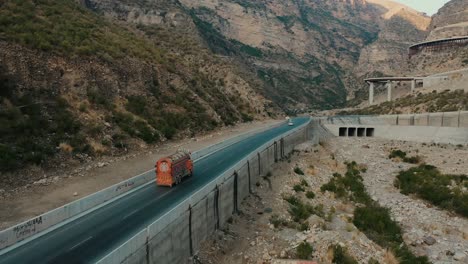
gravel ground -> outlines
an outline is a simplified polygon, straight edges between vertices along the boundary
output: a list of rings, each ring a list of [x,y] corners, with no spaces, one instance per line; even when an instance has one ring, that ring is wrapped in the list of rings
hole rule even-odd
[[[407,152],[411,155],[420,155],[424,162],[438,167],[443,173],[468,174],[468,149],[445,145],[433,145],[366,138],[335,138],[319,146],[312,146],[306,143],[296,147],[297,152],[290,160],[275,164],[267,181],[262,180],[255,196],[248,197],[241,206],[242,214],[234,216],[232,221],[204,244],[199,254],[202,263],[271,263],[273,259],[285,258],[296,259],[295,249],[300,242],[307,241],[315,248],[311,258],[319,263],[331,263],[333,257],[329,246],[340,244],[360,263],[367,263],[371,257],[382,263],[398,263],[393,254],[371,241],[352,224],[354,205],[348,201],[336,200],[332,192],[320,193],[320,187],[328,182],[334,172],[345,173],[344,161],[355,161],[359,164],[365,164],[368,169],[362,174],[366,188],[374,200],[378,201],[380,205],[390,208],[392,218],[400,224],[404,233],[404,240],[416,255],[426,255],[434,263],[468,263],[468,219],[434,207],[422,200],[401,194],[393,185],[394,180],[399,171],[407,169],[414,165],[390,160],[388,156],[392,148],[397,148]],[[300,231],[287,227],[275,228],[270,222],[271,215],[276,215],[282,219],[291,220],[288,210],[288,204],[282,197],[291,193],[315,206],[323,205],[324,216],[313,215],[308,219],[310,230]],[[291,187],[299,183],[304,178],[310,185],[305,189],[312,191],[317,195],[314,199],[307,199],[303,193],[296,194]],[[300,167],[305,173],[304,177],[293,172],[296,166]]]

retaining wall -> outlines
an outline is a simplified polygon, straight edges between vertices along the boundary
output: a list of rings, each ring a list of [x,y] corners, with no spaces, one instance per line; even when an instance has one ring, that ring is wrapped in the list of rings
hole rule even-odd
[[[318,118],[320,124],[344,125],[348,124],[361,125],[388,125],[411,126],[425,126],[448,127],[468,127],[468,111],[460,111],[456,112],[444,112],[434,113],[412,114],[391,115],[369,116],[347,116],[325,117]]]
[[[187,263],[188,259],[198,251],[200,242],[204,240],[216,230],[222,227],[230,216],[236,212],[241,201],[255,188],[255,184],[263,174],[267,173],[270,166],[291,152],[296,145],[312,138],[317,142],[328,133],[324,128],[320,131],[324,135],[313,136],[312,128],[319,126],[317,122],[310,122],[268,142],[246,157],[234,166],[190,196],[120,247],[111,252],[99,261],[100,264],[121,263],[175,263]]]
[[[109,187],[103,190],[77,200],[19,224],[4,230],[0,232],[0,250],[6,248],[24,240],[40,233],[48,229],[73,218],[92,209],[98,208],[98,206],[110,201],[127,192],[142,186],[155,179],[155,173],[153,169],[144,173]],[[263,128],[251,131],[223,141],[193,153],[191,158],[195,160],[240,141],[252,135],[283,124],[287,121],[283,121]]]
[[[389,139],[422,142],[428,142],[454,144],[468,144],[468,111],[461,111],[459,112],[453,112],[397,115],[377,116],[367,116],[363,117],[357,116],[321,118],[319,123],[324,125],[333,135],[340,136],[340,129],[347,128],[373,128],[373,137]]]

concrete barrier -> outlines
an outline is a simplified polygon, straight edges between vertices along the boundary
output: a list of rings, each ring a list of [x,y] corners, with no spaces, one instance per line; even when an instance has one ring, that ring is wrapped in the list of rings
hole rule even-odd
[[[154,180],[155,174],[146,172],[127,180],[111,186],[103,190],[67,204],[29,220],[4,230],[0,232],[0,250],[33,236],[47,229],[74,217],[93,208],[106,202],[110,201],[127,192],[142,186],[150,181]]]
[[[368,136],[368,131],[372,130],[371,136],[379,138],[398,140],[409,141],[432,143],[459,144],[468,144],[468,126],[462,127],[458,127],[462,122],[466,115],[458,112],[453,112],[449,113],[439,113],[419,115],[398,115],[398,125],[375,125],[371,126],[361,125],[354,123],[342,124],[338,125],[329,123],[323,124],[328,131],[335,136],[350,136],[349,130],[358,131],[362,128]],[[378,116],[377,119],[382,117]],[[353,134],[352,136],[357,136]]]
[[[320,124],[350,126],[350,125],[359,126],[395,125],[396,126],[422,126],[445,127],[468,127],[468,111],[459,111],[457,112],[425,113],[421,114],[410,114],[392,115],[370,116],[353,116],[345,117],[341,116],[331,117],[325,117],[317,118],[320,120]]]
[[[278,143],[283,136],[279,136],[263,145],[229,169],[166,213],[145,229],[147,236],[147,243],[136,249],[123,250],[121,246],[97,262],[101,264],[116,263],[186,263],[187,259],[198,251],[200,243],[218,228],[222,227],[229,217],[234,213],[236,204],[248,194],[249,178],[250,174],[250,188],[254,188],[255,183],[262,171],[268,169],[267,165],[274,162],[274,145]],[[306,139],[308,134],[305,128],[311,124],[307,123],[285,134],[285,148],[292,152],[293,146],[286,145],[300,142]],[[142,249],[149,255],[145,261],[140,258]],[[124,256],[121,252],[127,253],[132,250],[138,255],[133,257],[134,252]],[[132,242],[127,240],[128,245],[136,245],[140,241]],[[141,237],[135,237],[130,240],[139,240]]]

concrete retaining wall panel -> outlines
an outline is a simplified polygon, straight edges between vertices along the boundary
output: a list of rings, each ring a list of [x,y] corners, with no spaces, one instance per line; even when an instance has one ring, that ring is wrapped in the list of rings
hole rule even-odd
[[[147,256],[146,251],[147,253],[146,245],[144,245],[144,246],[140,248],[135,252],[133,252],[131,256],[128,257],[121,263],[126,264],[150,264],[148,263],[147,262]]]
[[[165,263],[178,264],[187,263],[187,260],[190,256],[190,244],[189,221],[189,213],[187,212],[181,215],[172,223],[155,236],[148,242],[149,250],[149,257],[150,263]]]
[[[251,184],[251,188],[252,190],[255,188],[257,180],[258,182],[259,180],[259,167],[258,160],[257,156],[255,156],[249,160],[250,170]]]
[[[385,124],[392,125],[396,125],[397,123],[397,115],[389,115],[385,116],[379,116],[378,119],[382,120],[382,123]]]
[[[261,162],[260,163],[261,166],[260,173],[262,176],[266,175],[266,174],[268,171],[269,164],[268,163],[268,153],[266,148],[264,151],[260,152],[260,158]]]
[[[97,264],[103,264],[126,263],[146,263],[146,251],[147,231],[148,230],[144,229],[113,251],[109,253],[106,257],[97,262]],[[141,259],[144,262],[140,262]]]
[[[234,177],[231,177],[219,187],[219,198],[218,202],[219,210],[219,219],[220,227],[222,228],[227,221],[232,215],[234,210]]]
[[[267,151],[268,155],[267,154],[268,158],[268,165],[267,165],[268,167],[272,166],[275,162],[275,146],[273,145],[271,145],[268,149]]]
[[[429,126],[433,126],[438,127],[442,126],[443,114],[444,113],[431,113],[429,119]]]
[[[249,183],[248,174],[247,165],[245,165],[239,170],[238,171],[238,200],[237,202],[240,207],[241,202],[249,195]]]
[[[447,112],[449,113],[444,113],[443,117],[443,121],[442,123],[444,127],[458,127],[459,119],[459,113],[457,112]]]
[[[290,135],[285,137],[284,138],[284,153],[286,156],[290,153],[291,153],[293,148],[292,146],[294,143],[294,139],[292,135]]]
[[[412,125],[413,121],[411,120],[413,120],[413,116],[411,115],[400,115],[398,118],[398,125],[404,125],[402,126],[408,125]]]
[[[192,207],[192,233],[193,249],[196,253],[199,249],[200,243],[204,240],[215,231],[216,224],[214,204],[214,192],[212,192],[198,203]]]
[[[199,247],[200,242],[204,240],[210,232],[208,230],[207,220],[208,199],[204,199],[192,207],[192,237],[194,248],[194,252],[197,252]]]
[[[468,127],[468,112],[461,112],[460,115],[460,127]]]
[[[429,122],[429,114],[417,114],[419,115],[415,115],[414,120],[414,125],[417,126],[428,126]]]

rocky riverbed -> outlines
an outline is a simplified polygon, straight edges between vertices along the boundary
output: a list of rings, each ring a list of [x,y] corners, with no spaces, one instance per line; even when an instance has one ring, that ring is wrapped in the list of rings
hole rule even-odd
[[[303,240],[307,242],[314,248],[310,258],[320,263],[331,263],[333,259],[332,246],[339,245],[347,250],[348,254],[360,263],[369,263],[374,260],[383,263],[399,263],[392,252],[381,247],[368,238],[352,224],[355,203],[335,198],[334,193],[320,191],[320,187],[331,179],[333,173],[343,173],[346,169],[343,163],[347,161],[355,161],[367,169],[362,175],[367,190],[371,197],[381,205],[390,209],[391,216],[402,228],[404,241],[415,255],[426,255],[432,263],[468,263],[468,219],[438,208],[418,198],[401,194],[393,184],[398,172],[416,165],[389,159],[388,155],[392,149],[401,149],[411,155],[419,155],[422,161],[437,167],[444,173],[468,174],[468,152],[466,148],[458,146],[413,143],[364,138],[337,138],[317,146],[306,144],[299,145],[291,158],[274,165],[269,176],[260,181],[256,194],[247,198],[241,206],[241,214],[233,216],[225,227],[204,244],[199,256],[202,263],[271,263],[276,259],[298,259],[296,249]],[[295,196],[319,209],[307,219],[309,227],[305,232],[286,224],[275,228],[271,219],[280,219],[285,222],[293,223],[288,204],[283,197]],[[300,184],[303,179],[307,182],[304,193],[293,191],[294,186]],[[311,199],[306,197],[306,191],[315,193],[315,197]],[[305,175],[295,173],[295,168],[300,168]]]

